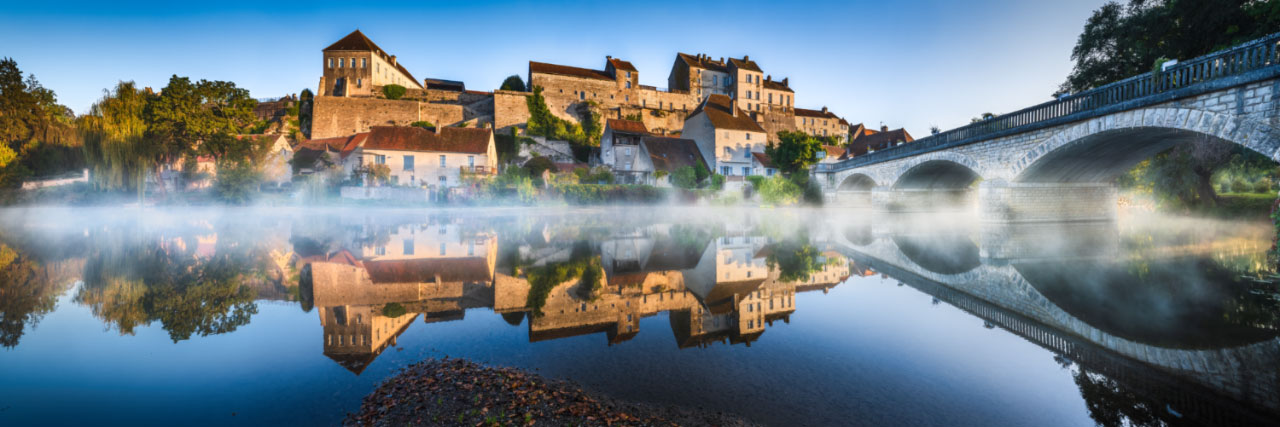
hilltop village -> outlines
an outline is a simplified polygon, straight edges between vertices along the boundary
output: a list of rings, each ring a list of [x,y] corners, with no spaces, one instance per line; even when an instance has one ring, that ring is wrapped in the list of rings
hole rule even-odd
[[[327,168],[340,169],[343,177],[364,177],[341,191],[344,198],[411,199],[421,196],[396,189],[425,189],[463,194],[479,180],[495,176],[508,165],[542,164],[533,174],[577,173],[580,182],[695,188],[714,182],[713,190],[749,188],[752,176],[771,177],[780,172],[766,152],[766,145],[780,143],[780,134],[797,133],[822,141],[818,162],[834,162],[914,140],[906,130],[853,124],[827,108],[800,109],[788,78],[776,79],[750,58],[714,58],[709,55],[676,53],[665,89],[640,84],[640,70],[624,59],[606,56],[601,70],[530,61],[525,76],[513,76],[515,83],[493,91],[469,90],[464,82],[414,76],[403,62],[358,30],[322,49],[320,83],[308,105],[310,113],[286,160],[303,176]],[[260,104],[257,114],[264,119],[283,116],[299,99],[292,96]]]

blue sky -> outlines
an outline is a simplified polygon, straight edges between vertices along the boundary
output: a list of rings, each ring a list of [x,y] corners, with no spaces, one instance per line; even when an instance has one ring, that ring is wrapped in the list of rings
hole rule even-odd
[[[605,54],[629,60],[639,68],[641,83],[664,88],[676,52],[706,53],[714,57],[749,55],[776,79],[789,76],[799,108],[827,107],[854,123],[905,127],[917,137],[927,135],[930,125],[954,128],[985,112],[1003,113],[1046,101],[1070,70],[1070,51],[1087,17],[1104,0],[1070,1],[978,0],[974,1],[728,2],[666,1],[636,2],[622,9],[619,2],[365,2],[285,1],[263,2],[26,2],[3,5],[0,15],[0,56],[14,57],[24,72],[33,74],[79,114],[119,80],[132,80],[143,86],[163,87],[171,74],[232,81],[262,99],[315,88],[321,73],[321,49],[358,27],[420,78],[433,77],[464,81],[470,89],[493,90],[507,74],[526,75],[528,60],[602,69]]]

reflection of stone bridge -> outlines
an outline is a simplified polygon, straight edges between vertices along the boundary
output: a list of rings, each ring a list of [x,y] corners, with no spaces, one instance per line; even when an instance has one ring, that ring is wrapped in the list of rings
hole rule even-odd
[[[1246,147],[1275,160],[1280,152],[1280,48],[1280,33],[1231,49],[1180,63],[1158,74],[1145,74],[945,132],[836,163],[818,165],[815,171],[829,200],[889,208],[911,208],[921,204],[935,204],[938,194],[967,194],[976,184],[978,204],[986,219],[1029,221],[1051,218],[1092,219],[1110,216],[1116,198],[1111,179],[1156,153],[1183,142],[1199,140],[1221,141]]]
[[[1211,348],[1182,348],[1149,344],[1098,328],[1057,305],[1019,271],[1017,266],[1047,262],[1049,253],[1037,254],[1026,241],[1045,241],[1028,237],[1036,234],[1007,229],[1008,225],[987,225],[978,235],[983,248],[964,235],[935,239],[882,230],[868,230],[840,233],[833,245],[855,263],[889,276],[1062,355],[1088,369],[1152,393],[1171,410],[1204,421],[1238,424],[1265,418],[1261,413],[1280,414],[1280,339],[1273,334],[1264,339]],[[1112,260],[1118,253],[1114,226],[1077,225],[1066,233],[1084,234],[1080,256]],[[1257,409],[1242,407],[1233,400]],[[1062,251],[1061,246],[1046,251]],[[1098,244],[1110,240],[1112,245]]]

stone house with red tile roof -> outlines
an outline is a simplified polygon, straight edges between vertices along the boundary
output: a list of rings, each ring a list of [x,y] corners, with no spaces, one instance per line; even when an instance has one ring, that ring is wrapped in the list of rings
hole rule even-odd
[[[868,133],[863,132],[860,137],[853,139],[849,145],[849,156],[854,156],[863,155],[878,150],[911,142],[915,140],[908,132],[901,128],[893,130],[889,130],[887,126],[882,126],[880,131]]]
[[[463,184],[463,176],[488,176],[496,173],[497,163],[497,154],[492,130],[479,128],[442,127],[434,131],[418,127],[374,126],[364,141],[354,148],[344,163],[350,170],[361,171],[373,165],[387,165],[390,170],[390,184],[396,186],[425,187],[438,189],[458,187]]]
[[[795,108],[795,118],[797,129],[807,134],[819,137],[838,137],[840,143],[847,143],[850,127],[848,122],[830,111],[825,106],[820,110],[812,110],[799,108]]]
[[[318,96],[344,96],[367,97],[377,96],[383,86],[394,84],[410,89],[424,90],[423,85],[397,60],[396,56],[389,54],[373,42],[359,30],[356,30],[323,50],[323,76],[320,81]]]
[[[766,131],[760,124],[726,95],[715,94],[708,97],[686,118],[681,137],[692,139],[696,142],[704,158],[713,172],[730,177],[752,175],[753,152],[763,153],[767,140]]]

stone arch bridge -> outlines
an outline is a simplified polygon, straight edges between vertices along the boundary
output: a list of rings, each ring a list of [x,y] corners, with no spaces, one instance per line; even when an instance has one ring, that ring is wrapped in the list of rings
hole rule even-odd
[[[813,171],[830,203],[868,204],[887,208],[907,208],[934,201],[940,193],[972,198],[974,188],[983,219],[1018,221],[1110,218],[1115,208],[1114,178],[1146,158],[1184,141],[1215,140],[1239,145],[1280,161],[1280,33],[1178,64],[1157,73],[1144,74],[907,143],[835,163],[819,164]]]
[[[859,266],[883,274],[977,316],[992,327],[1000,327],[1096,371],[1124,381],[1194,419],[1211,420],[1215,423],[1247,425],[1280,414],[1280,370],[1275,366],[1280,357],[1280,337],[1275,334],[1215,344],[1191,345],[1148,341],[1096,324],[1059,304],[1060,300],[1044,293],[1043,275],[1027,275],[1046,263],[1076,260],[1112,261],[1123,252],[1115,223],[1078,222],[1071,225],[986,223],[978,231],[946,225],[925,231],[916,226],[891,223],[850,225],[834,220],[827,222],[828,248],[839,252]],[[1048,233],[1075,243],[1046,248],[1043,242]]]

